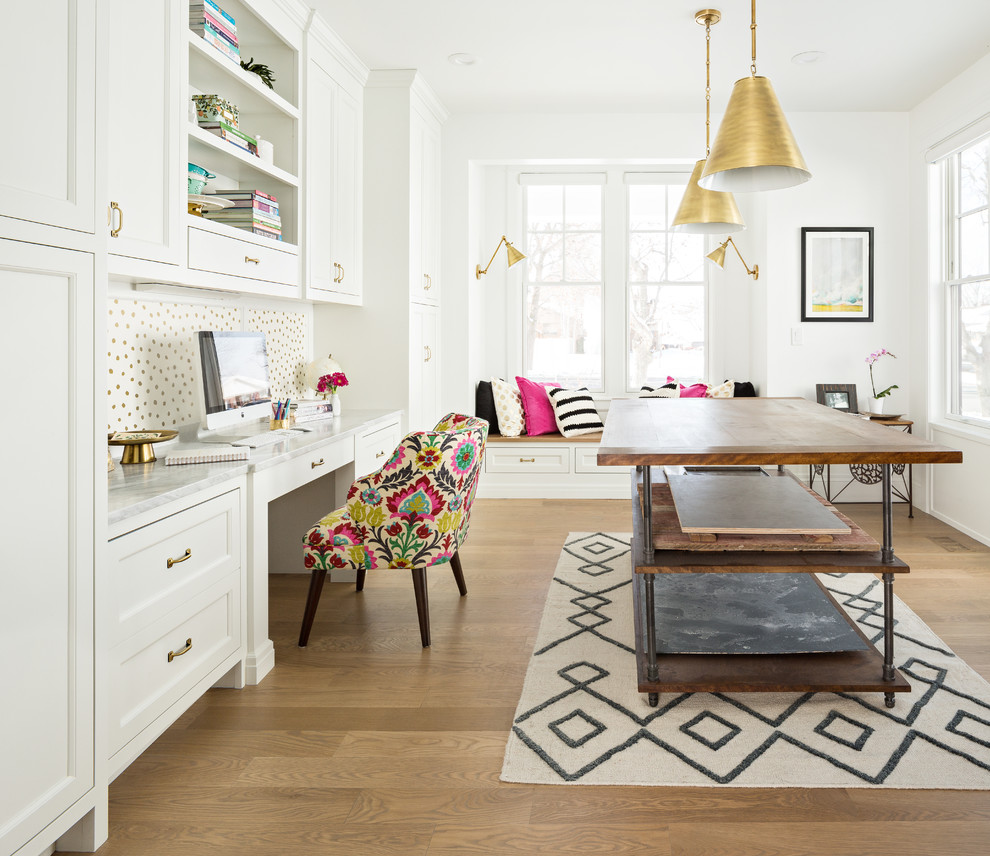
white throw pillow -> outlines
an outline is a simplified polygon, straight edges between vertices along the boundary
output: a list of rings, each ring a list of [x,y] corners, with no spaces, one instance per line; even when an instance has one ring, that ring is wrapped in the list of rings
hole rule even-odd
[[[491,381],[496,414],[501,435],[508,437],[519,437],[525,432],[525,419],[521,396],[518,388],[513,384],[492,376]]]
[[[709,386],[707,397],[712,398],[730,398],[734,397],[735,381],[730,379],[717,386]]]
[[[561,434],[565,437],[570,437],[602,431],[604,427],[591,395],[584,388],[580,389],[553,388],[547,390],[554,412],[556,422]]]

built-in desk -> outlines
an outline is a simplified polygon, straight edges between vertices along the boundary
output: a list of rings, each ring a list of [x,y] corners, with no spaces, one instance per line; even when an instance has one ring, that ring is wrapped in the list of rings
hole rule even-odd
[[[231,684],[257,684],[274,667],[274,646],[268,635],[268,503],[330,472],[337,473],[334,502],[342,505],[347,489],[356,476],[373,471],[401,440],[401,411],[352,411],[331,420],[306,423],[307,431],[270,446],[252,449],[249,461],[165,467],[163,460],[148,465],[119,465],[108,474],[109,537],[111,541],[190,508],[203,506],[205,500],[239,486],[246,493],[242,525],[246,546],[241,564],[243,597],[246,608],[243,636],[245,644],[240,676],[231,677]],[[264,428],[256,422],[234,434],[216,435],[217,442],[258,433]],[[195,441],[195,425],[179,437],[182,442]],[[313,519],[332,509],[313,508]],[[159,444],[156,451],[163,459],[168,446]]]

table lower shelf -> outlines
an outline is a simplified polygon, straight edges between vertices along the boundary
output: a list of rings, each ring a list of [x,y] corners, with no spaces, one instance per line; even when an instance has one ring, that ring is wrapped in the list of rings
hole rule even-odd
[[[883,657],[853,621],[849,624],[868,645],[866,650],[842,652],[789,654],[657,654],[658,679],[651,681],[648,676],[649,665],[642,620],[636,620],[636,637],[638,690],[645,693],[684,692],[877,692],[890,693],[911,691],[910,684],[898,670],[894,670],[893,681],[883,679]],[[644,607],[643,577],[633,571],[633,615],[642,616]]]

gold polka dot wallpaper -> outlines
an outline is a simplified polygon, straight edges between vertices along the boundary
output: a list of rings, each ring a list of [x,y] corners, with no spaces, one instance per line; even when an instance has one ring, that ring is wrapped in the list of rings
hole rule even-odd
[[[197,380],[195,335],[198,330],[241,330],[263,331],[266,335],[273,398],[304,398],[307,319],[306,314],[269,309],[248,309],[232,306],[160,302],[119,297],[108,300],[108,352],[107,401],[108,431],[170,429],[199,420],[196,384]]]

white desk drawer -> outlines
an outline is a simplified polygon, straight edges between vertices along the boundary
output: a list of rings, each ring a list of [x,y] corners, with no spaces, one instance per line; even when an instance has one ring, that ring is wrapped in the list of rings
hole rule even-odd
[[[570,472],[571,449],[565,446],[528,446],[512,444],[487,444],[485,452],[485,471],[491,473],[565,473]]]
[[[240,566],[240,490],[233,490],[118,537],[109,542],[111,594],[115,624],[111,645],[126,638],[185,602],[191,595],[206,588]]]
[[[581,473],[586,473],[609,474],[613,475],[620,473],[624,474],[623,468],[612,466],[601,466],[597,465],[598,446],[589,444],[586,448],[579,446],[574,449],[574,455],[575,461],[574,472]]]
[[[296,286],[299,282],[299,260],[298,255],[272,247],[265,247],[228,236],[190,227],[188,231],[188,266],[194,269]]]
[[[402,439],[401,429],[398,421],[382,426],[362,436],[357,437],[355,441],[355,477],[360,478],[377,470],[387,462],[390,456]]]
[[[147,627],[111,651],[109,684],[111,688],[110,713],[110,755],[114,754],[227,659],[236,652],[240,643],[238,577],[235,573],[225,581],[193,598],[161,621]]]
[[[280,464],[277,470],[277,478],[280,489],[284,492],[294,489],[334,471],[352,461],[354,457],[354,448],[351,437],[331,442],[307,451],[306,454]]]

